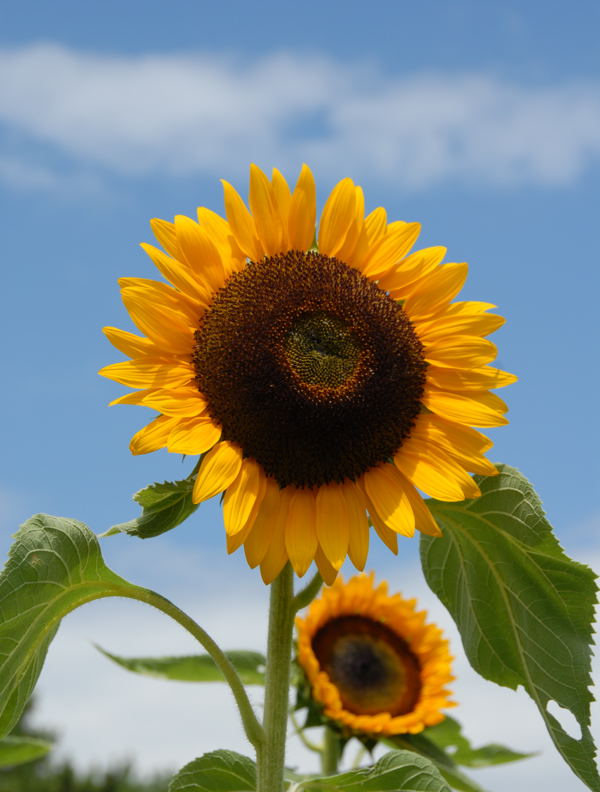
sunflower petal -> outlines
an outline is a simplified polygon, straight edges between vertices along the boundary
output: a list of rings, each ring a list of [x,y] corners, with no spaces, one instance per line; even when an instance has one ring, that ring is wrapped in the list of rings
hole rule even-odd
[[[303,164],[292,198],[289,213],[288,227],[289,231],[290,249],[303,251],[311,248],[315,235],[316,211],[316,188],[313,175],[309,167]]]
[[[147,357],[129,361],[125,361],[107,366],[100,370],[99,374],[129,387],[140,388],[156,388],[160,387],[173,388],[186,385],[194,379],[194,371],[191,364],[160,358]]]
[[[375,468],[366,472],[363,477],[365,491],[377,514],[381,520],[387,527],[396,532],[409,537],[414,534],[414,516],[407,497],[404,491],[402,478],[396,475],[398,470],[391,464],[385,463]]]
[[[285,545],[292,566],[299,577],[303,576],[312,562],[317,546],[316,519],[316,504],[315,497],[312,491],[308,490],[296,489],[291,498],[287,520],[285,527]]]
[[[486,392],[471,391],[468,396],[450,392],[444,392],[430,387],[425,393],[422,399],[424,405],[433,412],[444,418],[478,427],[492,427],[505,425],[509,423],[496,404],[491,404],[488,397],[493,395]]]
[[[326,585],[331,586],[335,582],[338,572],[338,571],[328,560],[320,546],[318,546],[315,555],[315,562],[322,578]]]
[[[446,247],[439,246],[421,249],[407,256],[380,278],[379,283],[380,288],[389,292],[394,299],[403,299],[406,295],[406,291],[412,287],[416,281],[433,271],[442,261],[447,251]]]
[[[181,255],[174,224],[167,221],[156,218],[150,221],[151,228],[156,238],[168,254],[174,258],[179,259]]]
[[[288,560],[288,553],[286,548],[285,535],[285,527],[288,520],[289,511],[293,488],[287,487],[279,492],[279,509],[273,527],[270,544],[260,564],[261,576],[265,584],[269,584],[278,576]]]
[[[425,351],[425,360],[439,367],[458,368],[465,368],[469,369],[482,367],[494,360],[497,355],[497,347],[490,340],[476,336],[450,334],[444,337],[439,337],[431,341],[424,341]]]
[[[427,380],[438,389],[445,391],[454,391],[461,392],[467,390],[483,391],[489,389],[504,387],[517,381],[518,377],[510,373],[488,366],[481,368],[469,370],[463,369],[453,369],[445,367],[438,367],[433,363],[427,369]]]
[[[364,498],[359,487],[352,483],[344,486],[342,491],[345,498],[348,517],[349,533],[348,554],[351,561],[358,570],[363,570],[368,556],[369,540],[369,529]]]
[[[397,467],[409,480],[413,485],[432,497],[444,501],[459,501],[469,498],[477,497],[481,493],[475,481],[467,474],[465,470],[442,450],[433,444],[425,441],[421,438],[415,438],[411,435],[394,457],[394,462]]]
[[[403,306],[410,318],[429,315],[441,309],[454,298],[462,288],[467,276],[469,266],[465,263],[448,263],[438,267],[427,275],[417,281],[414,287],[410,292]]]
[[[263,257],[264,253],[256,235],[255,225],[252,216],[238,193],[228,182],[221,180],[224,190],[224,200],[227,219],[233,235],[237,243],[246,256],[254,261],[258,261]]]
[[[335,569],[340,569],[347,555],[349,540],[349,518],[347,502],[341,485],[333,484],[319,487],[316,498],[316,533],[319,544],[328,560]]]
[[[197,417],[185,418],[179,421],[170,434],[168,442],[169,452],[190,455],[198,455],[204,453],[213,447],[220,440],[222,429],[214,424],[209,416],[204,417]]]
[[[177,422],[176,418],[160,415],[144,427],[133,436],[130,442],[130,449],[132,454],[139,455],[149,453],[165,447],[167,443],[169,435],[173,427]]]
[[[282,226],[281,219],[273,202],[271,194],[271,186],[265,174],[253,163],[250,167],[250,179],[249,202],[254,221],[256,232],[265,254],[269,256],[281,252],[282,236]]]
[[[401,223],[385,236],[374,248],[366,261],[362,271],[366,277],[375,280],[388,273],[392,267],[400,262],[412,247],[419,235],[421,228],[421,223]]]
[[[179,243],[184,259],[195,275],[201,282],[206,292],[215,291],[222,287],[225,281],[225,272],[219,251],[215,245],[208,230],[185,215],[177,215],[174,220]]]
[[[245,555],[249,565],[252,569],[262,562],[270,545],[280,507],[280,488],[272,477],[265,477],[265,491],[255,520],[252,529],[244,543]]]
[[[258,463],[251,459],[244,459],[237,477],[227,488],[223,502],[223,511],[226,533],[233,536],[245,527],[256,503],[264,493],[264,475]]]
[[[156,348],[152,341],[145,337],[138,336],[132,333],[113,327],[104,327],[103,331],[111,344],[124,354],[132,358],[147,355],[156,354]]]
[[[179,290],[198,303],[203,308],[208,307],[211,297],[210,291],[206,284],[201,283],[194,275],[191,269],[183,265],[177,260],[168,256],[154,246],[141,242],[142,249],[146,252],[162,275]]]
[[[318,246],[320,254],[334,257],[343,245],[347,234],[355,219],[356,205],[356,192],[354,184],[351,179],[345,178],[335,186],[324,207],[321,216],[318,235]]]
[[[193,492],[193,502],[198,503],[210,498],[226,489],[237,476],[242,464],[242,454],[239,447],[227,441],[222,441],[212,448],[203,459],[195,481]]]

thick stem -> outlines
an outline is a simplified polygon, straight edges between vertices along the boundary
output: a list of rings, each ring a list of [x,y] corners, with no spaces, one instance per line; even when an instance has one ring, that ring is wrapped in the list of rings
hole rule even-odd
[[[289,697],[291,655],[294,612],[292,607],[293,593],[293,579],[292,570],[288,562],[280,574],[271,585],[268,642],[267,651],[263,726],[266,739],[257,751],[257,792],[282,792]]]
[[[206,650],[222,673],[232,692],[239,710],[246,736],[257,752],[264,742],[265,737],[263,728],[257,719],[244,687],[237,672],[227,657],[207,632],[188,615],[167,599],[153,591],[140,587],[127,586],[121,593],[125,597],[138,600],[149,604],[168,615],[187,630]]]
[[[324,745],[322,753],[322,771],[324,775],[335,775],[338,771],[338,765],[340,757],[340,743],[337,734],[327,726],[324,727]]]

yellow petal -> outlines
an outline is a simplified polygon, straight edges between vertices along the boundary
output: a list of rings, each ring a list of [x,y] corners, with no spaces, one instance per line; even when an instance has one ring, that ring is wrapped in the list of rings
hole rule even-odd
[[[349,535],[348,554],[355,567],[359,570],[363,570],[367,560],[369,544],[369,529],[364,498],[360,489],[355,483],[343,486],[343,492],[348,513]]]
[[[239,447],[227,441],[222,441],[212,448],[203,459],[195,481],[193,492],[193,502],[198,503],[210,498],[226,489],[237,476],[242,465],[242,453]]]
[[[418,447],[420,441],[424,445],[432,443],[459,464],[464,470],[485,475],[496,475],[498,471],[494,465],[481,454],[493,444],[487,438],[472,428],[447,421],[434,414],[424,413],[419,416],[416,424],[411,431],[410,439],[415,441]]]
[[[177,422],[176,418],[164,416],[158,416],[149,424],[136,433],[132,438],[130,442],[130,449],[132,454],[137,455],[149,453],[165,447],[170,433],[173,427]]]
[[[464,263],[448,263],[438,267],[423,278],[419,279],[402,306],[411,319],[420,316],[426,316],[440,310],[456,296],[464,284],[468,271],[468,265]]]
[[[157,306],[169,308],[182,316],[182,320],[188,327],[197,328],[199,317],[203,311],[197,300],[193,300],[164,283],[150,279],[140,278],[119,278],[120,289],[138,293],[142,295]]]
[[[317,545],[317,538],[315,522],[316,514],[316,507],[315,496],[311,490],[298,489],[292,494],[285,530],[285,546],[292,566],[298,576],[303,576],[313,560]]]
[[[402,478],[397,475],[397,469],[391,464],[385,463],[367,472],[363,476],[365,490],[378,516],[387,527],[396,532],[409,537],[414,534],[414,516],[409,502],[402,485]]]
[[[136,326],[146,335],[166,354],[191,355],[194,343],[193,329],[187,326],[186,317],[182,314],[165,305],[158,304],[153,300],[153,296],[150,291],[134,288],[125,288],[120,291],[123,302]]]
[[[508,421],[496,407],[487,402],[485,397],[493,394],[483,394],[479,392],[471,392],[469,397],[463,395],[429,388],[422,398],[423,404],[433,412],[447,419],[479,427],[490,427],[506,425]]]
[[[223,502],[223,514],[226,533],[233,536],[245,527],[257,502],[261,499],[265,488],[264,482],[265,478],[261,468],[254,459],[245,459],[236,478],[227,489]]]
[[[432,536],[441,536],[442,532],[427,505],[412,484],[404,476],[404,489],[411,505],[415,518],[415,527],[422,533]]]
[[[476,368],[483,367],[497,356],[497,346],[487,339],[476,336],[458,335],[451,334],[446,337],[438,337],[431,341],[424,341],[425,360],[439,367],[458,368]]]
[[[161,274],[179,290],[198,303],[203,308],[208,307],[212,294],[206,283],[201,283],[194,275],[189,266],[185,266],[179,261],[168,256],[154,246],[142,243],[141,247],[149,256]]]
[[[343,244],[336,253],[336,257],[342,261],[347,262],[352,261],[355,251],[360,239],[367,236],[363,233],[364,219],[364,194],[362,188],[358,186],[355,189],[356,201],[354,222],[350,225]]]
[[[437,339],[446,338],[451,335],[487,336],[501,327],[506,322],[504,317],[494,314],[478,313],[480,314],[461,314],[454,316],[441,316],[427,322],[418,322],[418,334],[421,339],[431,342]]]
[[[223,286],[225,279],[225,272],[219,251],[212,240],[209,231],[186,216],[178,215],[175,219],[175,225],[179,243],[185,262],[204,286],[205,291],[216,291]]]
[[[151,228],[156,238],[170,256],[179,259],[181,254],[177,240],[174,224],[157,218],[150,220]]]
[[[169,416],[184,418],[198,417],[206,411],[207,403],[195,386],[179,388],[175,390],[160,389],[145,391],[138,401],[119,402],[132,404],[134,403],[149,407]]]
[[[222,430],[207,416],[181,419],[169,436],[168,446],[169,452],[190,455],[198,455],[204,453],[213,447],[220,439]]]
[[[387,215],[386,210],[382,207],[378,207],[367,216],[364,223],[370,245],[373,245],[385,236],[387,228]]]
[[[273,528],[270,544],[260,564],[261,576],[265,584],[271,583],[279,574],[287,562],[288,558],[285,541],[285,526],[288,519],[288,514],[293,488],[287,487],[279,492],[279,510]]]
[[[320,574],[326,585],[331,586],[335,582],[338,572],[329,562],[321,548],[317,547],[315,554],[315,561]]]
[[[368,502],[367,506],[371,522],[376,532],[380,538],[393,553],[397,555],[398,551],[398,542],[397,533],[393,531],[385,525],[378,515],[376,510],[372,503]]]
[[[120,351],[124,354],[130,357],[137,357],[152,354],[157,354],[155,345],[147,338],[138,336],[127,331],[112,327],[104,327],[103,332],[111,343]]]
[[[318,235],[318,247],[321,254],[328,256],[334,256],[343,245],[348,231],[355,220],[356,202],[356,193],[354,184],[351,179],[345,178],[334,188],[323,209],[320,221]]]
[[[458,501],[468,498],[477,497],[480,493],[476,483],[459,464],[454,461],[440,448],[431,443],[426,442],[421,438],[415,438],[411,435],[403,444],[394,457],[394,463],[403,474],[411,481],[413,485],[432,497],[444,501]]]
[[[127,386],[137,388],[174,388],[186,385],[194,379],[195,373],[190,363],[178,362],[162,358],[145,357],[139,359],[112,364],[101,369],[98,373],[101,375]]]
[[[316,188],[313,175],[308,166],[303,164],[291,201],[288,224],[290,249],[304,251],[311,248],[315,235],[316,211]]]
[[[290,189],[284,176],[277,168],[273,168],[271,180],[271,193],[273,202],[284,225],[287,229],[287,223],[292,197]]]
[[[232,233],[228,223],[219,215],[211,210],[204,207],[198,207],[197,211],[198,223],[208,231],[213,242],[217,248],[228,248],[228,240]]]
[[[335,569],[339,569],[342,565],[348,552],[349,534],[349,517],[347,504],[343,492],[343,486],[338,484],[320,486],[316,498],[316,533],[318,541],[326,557]]]
[[[280,493],[279,486],[273,478],[265,476],[265,492],[251,531],[246,540],[244,546],[247,562],[251,568],[256,567],[264,558],[270,545],[280,508]]]
[[[470,314],[468,315],[483,313],[486,311],[497,307],[496,305],[491,303],[478,301],[459,301],[445,307],[444,316],[456,316],[464,314]]]
[[[246,256],[253,261],[258,261],[263,257],[264,253],[256,235],[254,222],[250,213],[238,193],[228,182],[221,180],[224,188],[224,200],[227,219],[233,235],[237,243]]]
[[[388,292],[395,299],[402,299],[407,296],[407,292],[415,286],[416,281],[433,271],[442,261],[447,251],[446,247],[436,246],[419,250],[407,256],[379,279],[379,287]]]
[[[282,226],[280,217],[272,200],[270,184],[265,174],[253,163],[250,167],[250,178],[249,201],[251,211],[253,216],[256,233],[260,241],[265,254],[269,256],[281,252],[282,232]]]
[[[470,370],[460,369],[452,369],[430,365],[427,370],[427,381],[441,390],[461,392],[465,390],[472,390],[479,391],[507,386],[517,381],[518,377],[502,370],[487,366],[483,368]]]
[[[362,271],[365,276],[375,280],[388,273],[392,267],[400,262],[414,244],[420,232],[421,227],[420,223],[399,223],[375,246],[365,263]]]

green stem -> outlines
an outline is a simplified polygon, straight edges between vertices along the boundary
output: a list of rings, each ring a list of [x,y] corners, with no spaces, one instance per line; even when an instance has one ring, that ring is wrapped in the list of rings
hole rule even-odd
[[[246,736],[258,753],[265,740],[264,730],[257,718],[238,674],[231,662],[207,632],[189,616],[167,599],[156,592],[140,587],[128,587],[121,592],[123,596],[144,602],[156,608],[169,616],[183,627],[203,646],[222,673],[230,687],[238,707]]]
[[[331,728],[325,725],[324,732],[324,745],[321,757],[322,771],[324,775],[335,775],[338,771],[338,765],[340,757],[340,744],[338,736]]]
[[[306,586],[306,587],[297,593],[292,602],[292,608],[295,613],[307,606],[316,596],[318,594],[323,582],[321,575],[317,572],[312,579]]]
[[[289,697],[291,655],[294,612],[292,608],[293,594],[293,580],[292,569],[288,563],[271,585],[268,640],[265,681],[264,722],[265,741],[257,750],[257,792],[282,792]]]
[[[316,753],[321,754],[324,747],[312,741],[305,734],[304,730],[298,722],[292,710],[290,711],[289,716],[294,729],[294,734],[298,736],[303,745],[309,750]]]

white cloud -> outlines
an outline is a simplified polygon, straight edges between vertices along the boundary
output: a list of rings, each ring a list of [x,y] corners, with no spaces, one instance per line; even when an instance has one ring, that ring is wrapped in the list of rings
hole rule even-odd
[[[200,753],[226,746],[251,756],[251,749],[244,739],[231,695],[224,684],[196,685],[169,682],[131,674],[111,664],[91,646],[92,641],[123,655],[192,653],[199,650],[192,639],[166,617],[139,604],[121,600],[108,600],[89,604],[65,620],[50,650],[38,689],[37,723],[57,726],[61,735],[57,755],[73,758],[79,767],[106,766],[120,759],[134,758],[137,769],[147,774],[156,769],[178,768]],[[455,657],[453,690],[460,707],[454,712],[475,744],[494,742],[527,751],[541,751],[541,756],[515,765],[475,772],[476,779],[491,792],[528,792],[536,787],[551,792],[584,790],[552,746],[533,702],[521,691],[514,692],[482,680],[471,670],[460,645],[458,634],[447,612],[425,585],[419,566],[403,564],[399,559],[392,559],[378,570],[378,579],[402,580],[403,594],[414,596],[449,636]],[[144,567],[161,566],[162,591],[196,617],[222,647],[265,649],[267,592],[256,574],[244,567],[243,562],[183,549],[168,543],[143,544],[144,551],[120,553],[119,572],[138,581]],[[317,769],[315,757],[291,738],[288,762],[308,771]],[[600,568],[600,557],[591,547],[586,558]],[[252,687],[250,695],[260,710],[261,691]]]
[[[420,189],[452,177],[501,185],[524,183],[568,184],[593,164],[600,156],[600,85],[574,82],[542,86],[514,85],[491,76],[465,73],[390,75],[371,63],[348,64],[325,57],[294,53],[270,54],[252,61],[213,55],[168,55],[124,56],[88,54],[52,44],[0,51],[0,121],[30,141],[45,144],[87,166],[93,164],[121,173],[238,175],[252,161],[295,168],[303,159],[334,177],[349,172],[357,178],[372,177],[409,188]]]

